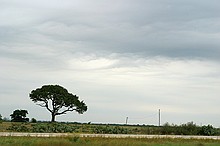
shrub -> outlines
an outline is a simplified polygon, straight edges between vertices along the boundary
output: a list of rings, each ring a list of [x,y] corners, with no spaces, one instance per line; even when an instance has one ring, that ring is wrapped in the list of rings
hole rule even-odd
[[[57,123],[50,123],[46,124],[37,124],[33,125],[32,132],[52,133],[65,133],[70,132],[70,133],[75,131],[77,127],[69,125]]]
[[[31,121],[31,123],[36,123],[38,121],[34,118],[32,118]]]
[[[203,127],[198,126],[192,122],[188,122],[187,124],[183,124],[179,126],[175,125],[170,125],[169,123],[165,123],[162,127],[161,130],[161,134],[167,134],[184,135],[205,135],[209,136],[213,135],[217,135],[219,134],[219,130],[215,128],[212,127],[212,125],[205,126],[201,126]]]
[[[200,132],[201,136],[202,135],[212,136],[217,134],[217,130],[215,128],[214,129],[212,125],[208,125],[206,126],[202,126]]]
[[[95,128],[94,126],[93,133],[102,134],[126,134],[131,133],[129,132],[131,131],[126,128],[121,127],[117,126],[112,126],[114,127],[110,126],[96,126]]]
[[[28,122],[29,120],[29,118],[26,118],[26,116],[28,113],[28,111],[26,110],[17,110],[13,111],[14,112],[10,115],[11,117],[11,121],[14,122]]]
[[[170,125],[168,122],[164,124],[161,129],[161,134],[167,135],[168,134],[176,134],[177,126],[175,125]]]
[[[178,132],[177,130],[176,134],[183,135],[197,135],[198,134],[200,129],[196,124],[192,122],[188,122],[187,124],[183,124],[177,127]]]
[[[19,123],[13,123],[12,125],[7,128],[7,130],[15,132],[28,132],[31,130],[25,125],[27,124]]]

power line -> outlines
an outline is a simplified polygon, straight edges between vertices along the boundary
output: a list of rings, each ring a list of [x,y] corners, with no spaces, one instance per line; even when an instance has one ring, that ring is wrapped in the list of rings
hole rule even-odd
[[[132,117],[130,118],[129,116],[129,119],[134,120],[139,120],[146,119],[150,119],[156,116],[158,114],[153,114],[148,116],[142,117]]]
[[[145,120],[146,121],[150,119],[156,119],[156,118],[158,114],[156,113],[154,114],[152,114],[148,116],[138,117],[129,117],[129,121],[132,120],[142,120],[140,121]],[[127,126],[128,123],[128,117],[126,117],[126,121],[125,122]]]

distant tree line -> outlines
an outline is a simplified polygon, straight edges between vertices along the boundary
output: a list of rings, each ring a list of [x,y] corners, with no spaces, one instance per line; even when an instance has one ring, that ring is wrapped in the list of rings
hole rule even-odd
[[[105,134],[139,134],[160,135],[202,135],[211,136],[220,135],[220,130],[219,128],[215,128],[211,125],[198,126],[194,123],[193,122],[189,122],[185,124],[177,125],[167,123],[162,126],[142,125],[121,125],[113,124],[115,125],[107,124],[93,124],[83,123],[85,124],[77,123],[69,123],[61,122],[63,123],[58,122],[54,123],[48,122],[39,122],[35,123],[23,122],[14,122],[5,130],[13,132],[30,132],[51,133],[67,133],[65,132],[71,133],[75,132],[76,133],[84,133]]]

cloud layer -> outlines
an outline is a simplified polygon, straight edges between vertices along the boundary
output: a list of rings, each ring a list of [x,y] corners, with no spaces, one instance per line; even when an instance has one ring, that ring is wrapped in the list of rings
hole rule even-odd
[[[26,0],[14,1],[0,0],[0,63],[1,67],[0,76],[1,83],[0,98],[0,108],[3,116],[8,117],[15,108],[27,108],[31,116],[44,120],[49,120],[49,116],[45,109],[36,106],[29,99],[28,95],[30,91],[45,84],[61,84],[71,92],[80,96],[89,105],[89,111],[84,115],[69,114],[59,117],[58,120],[71,121],[121,123],[125,122],[125,117],[129,116],[130,123],[151,124],[157,124],[157,113],[159,108],[161,109],[163,122],[183,123],[190,121],[194,121],[198,123],[219,125],[219,121],[215,118],[219,116],[218,96],[220,92],[220,66],[219,62],[220,46],[219,40],[220,32],[219,7],[220,2],[216,0],[209,2],[198,0],[191,1],[145,0],[133,1],[129,0],[105,1],[100,0],[90,1],[85,0],[75,1],[68,0],[64,1],[30,1]]]

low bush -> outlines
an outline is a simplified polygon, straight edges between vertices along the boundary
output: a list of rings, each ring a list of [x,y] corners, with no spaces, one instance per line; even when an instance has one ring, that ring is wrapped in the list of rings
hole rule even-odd
[[[37,120],[34,118],[32,118],[30,122],[33,123],[37,123]]]
[[[170,125],[169,123],[165,123],[161,128],[161,134],[166,134],[166,135],[170,134],[175,135],[204,135],[208,136],[219,135],[220,133],[219,134],[219,129],[215,128],[210,125],[204,126],[198,126],[192,122],[188,122],[187,124],[183,124],[178,126],[179,125]]]
[[[106,125],[108,126],[97,126],[93,128],[93,133],[102,134],[128,134],[132,132],[129,130],[129,129],[117,126],[110,126]]]
[[[212,125],[208,125],[206,126],[202,126],[200,132],[201,135],[205,135],[210,136],[217,135],[218,131],[217,129],[213,128],[213,126]]]
[[[30,132],[30,128],[28,128],[27,124],[21,123],[11,123],[13,124],[6,129],[12,132]]]
[[[32,132],[48,133],[69,133],[67,132],[71,133],[74,132],[77,128],[77,127],[65,124],[57,123],[49,123],[47,124],[36,124],[32,125]]]

